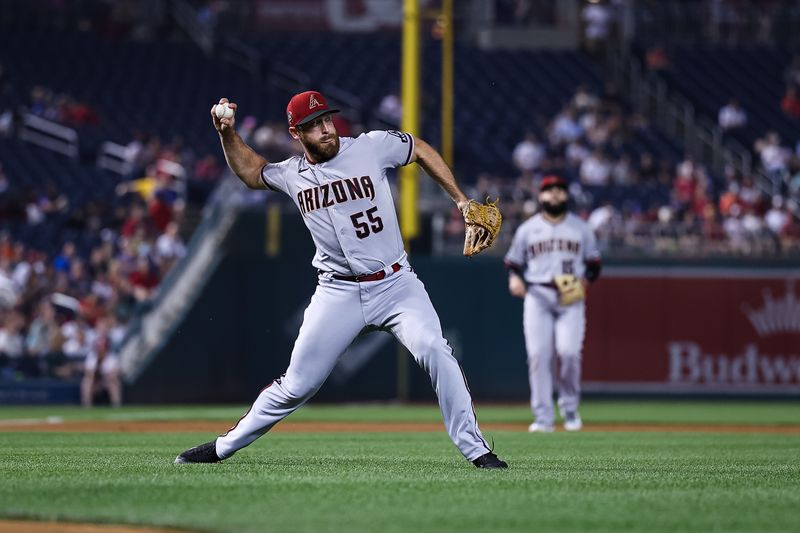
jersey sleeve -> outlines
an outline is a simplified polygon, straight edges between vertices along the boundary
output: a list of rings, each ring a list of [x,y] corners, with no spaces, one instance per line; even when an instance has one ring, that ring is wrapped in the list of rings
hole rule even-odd
[[[584,261],[588,262],[593,261],[600,261],[600,253],[595,234],[592,228],[589,224],[583,224],[583,243]]]
[[[391,130],[389,131],[372,131],[366,134],[372,142],[380,164],[382,168],[393,168],[406,165],[410,162],[414,152],[414,139],[412,135],[408,133]]]
[[[270,190],[287,193],[286,178],[287,160],[279,163],[269,163],[262,167],[260,179],[263,184]]]
[[[524,271],[526,264],[526,256],[525,249],[526,247],[523,228],[521,225],[517,230],[514,236],[510,247],[504,258],[504,264],[508,270],[513,271],[521,276]]]

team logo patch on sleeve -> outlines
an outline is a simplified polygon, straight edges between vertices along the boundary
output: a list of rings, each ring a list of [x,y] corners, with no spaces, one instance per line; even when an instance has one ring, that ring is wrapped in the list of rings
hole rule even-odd
[[[387,133],[394,136],[398,137],[401,141],[401,142],[405,143],[409,142],[409,135],[403,132],[392,130],[388,130]]]

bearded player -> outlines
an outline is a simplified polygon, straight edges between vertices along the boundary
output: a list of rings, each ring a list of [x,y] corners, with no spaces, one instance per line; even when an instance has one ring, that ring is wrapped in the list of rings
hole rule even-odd
[[[581,354],[586,325],[585,308],[585,292],[589,284],[600,276],[601,262],[595,236],[590,226],[581,219],[567,211],[568,194],[566,181],[559,176],[547,176],[542,180],[538,200],[542,210],[522,224],[517,230],[504,261],[509,272],[509,291],[513,296],[524,298],[523,326],[527,352],[532,409],[534,421],[529,427],[529,432],[553,432],[555,425],[555,414],[553,404],[553,359],[555,354],[559,362],[557,375],[558,405],[567,431],[579,431],[583,425],[579,412],[581,368]]]
[[[212,441],[183,452],[175,459],[177,464],[219,462],[247,446],[311,398],[323,384],[342,353],[362,331],[378,328],[392,332],[430,376],[449,436],[465,458],[480,468],[507,468],[507,464],[493,453],[480,432],[463,372],[441,330],[440,322],[424,287],[411,268],[404,249],[386,170],[416,162],[439,183],[463,212],[467,225],[465,256],[482,251],[492,243],[502,222],[496,207],[469,200],[456,184],[455,178],[438,153],[425,142],[403,132],[372,131],[355,138],[339,137],[332,119],[333,110],[319,92],[309,91],[295,95],[286,107],[290,135],[302,145],[304,153],[279,163],[269,163],[244,143],[234,130],[234,117],[224,107],[235,109],[236,105],[220,99],[221,111],[212,107],[212,119],[219,134],[228,166],[249,187],[285,192],[296,203],[317,249],[312,264],[319,271],[317,288],[309,304],[285,374],[261,391],[250,410],[227,432]]]

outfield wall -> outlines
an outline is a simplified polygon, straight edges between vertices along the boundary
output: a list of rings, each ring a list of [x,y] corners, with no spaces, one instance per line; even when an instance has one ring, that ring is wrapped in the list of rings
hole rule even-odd
[[[794,269],[635,266],[607,266],[602,279],[590,289],[584,373],[586,393],[800,395],[800,315]],[[266,253],[264,216],[259,213],[246,213],[237,223],[233,238],[224,244],[228,253],[209,280],[208,286],[159,354],[127,391],[128,402],[247,402],[285,369],[306,306],[315,287],[316,273],[309,263],[314,249],[298,217],[284,217],[278,254],[270,258]],[[462,364],[475,398],[484,401],[525,401],[529,395],[521,321],[522,301],[507,295],[505,273],[499,257],[437,258],[414,256],[412,262],[440,315],[443,329]],[[372,333],[359,339],[345,355],[318,396],[319,401],[354,401],[387,400],[403,397],[416,402],[434,399],[427,377],[387,333]]]

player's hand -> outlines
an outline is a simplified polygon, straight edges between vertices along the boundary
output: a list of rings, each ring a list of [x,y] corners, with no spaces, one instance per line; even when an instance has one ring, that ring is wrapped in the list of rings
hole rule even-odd
[[[511,295],[515,297],[524,298],[527,292],[525,284],[522,278],[515,274],[509,275],[509,291]]]
[[[230,118],[223,118],[221,119],[216,116],[215,111],[216,104],[211,107],[210,112],[215,129],[221,134],[223,134],[229,131],[235,131],[235,115]],[[237,104],[228,101],[228,99],[223,97],[219,100],[219,104],[227,103],[230,108],[236,111],[237,107]]]

